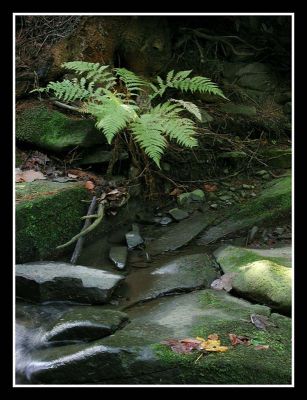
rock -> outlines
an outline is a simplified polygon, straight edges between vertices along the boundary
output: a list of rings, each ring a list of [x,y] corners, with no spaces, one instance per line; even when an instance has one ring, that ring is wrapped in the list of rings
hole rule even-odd
[[[247,249],[250,251],[262,257],[271,259],[275,262],[285,267],[289,267],[289,269],[292,265],[292,248],[287,246],[286,247],[282,247],[269,249]]]
[[[291,191],[291,176],[280,178],[275,180],[255,198],[252,198],[243,205],[236,205],[230,209],[227,215],[222,222],[211,227],[198,239],[197,243],[203,245],[213,242],[231,233],[233,233],[243,229],[249,229],[255,225],[259,226],[264,223],[275,220],[278,218],[290,218],[292,204]]]
[[[268,174],[264,174],[266,175],[262,175],[262,179],[265,180],[270,180],[271,178],[272,177]]]
[[[267,92],[273,91],[276,85],[276,79],[273,75],[269,66],[261,63],[256,62],[254,63],[248,64],[243,67],[236,72],[236,77],[238,77],[237,84],[245,88]]]
[[[195,201],[200,202],[204,201],[205,197],[205,193],[201,189],[197,189],[195,190],[190,193],[190,197],[192,201]]]
[[[210,205],[210,208],[215,209],[219,208],[218,207],[218,204],[214,203]]]
[[[144,241],[142,237],[140,235],[138,226],[135,224],[133,224],[132,227],[132,231],[129,232],[125,235],[128,247],[128,249],[132,249],[144,243]]]
[[[161,166],[162,170],[166,172],[169,172],[171,169],[171,165],[169,163],[163,162],[162,161]]]
[[[191,200],[190,195],[190,193],[183,193],[181,194],[177,197],[177,199],[178,205],[181,206],[187,205]]]
[[[82,155],[82,159],[77,161],[77,164],[80,165],[99,164],[102,163],[108,163],[111,159],[112,158],[111,151],[106,151],[103,147],[102,149],[98,149],[94,148],[95,149],[88,151],[83,157]],[[126,152],[121,152],[118,156],[118,160],[124,160],[128,159],[128,153]]]
[[[125,268],[126,266],[128,251],[127,252],[127,247],[123,246],[115,246],[110,248],[109,257],[116,267],[117,268],[121,270]]]
[[[61,301],[70,301],[91,304],[107,303],[114,290],[124,278],[120,275],[92,268],[60,262],[53,262],[41,262],[21,264],[16,264],[16,296],[22,298],[37,302],[41,302],[54,300]]]
[[[277,235],[281,235],[283,234],[285,229],[281,227],[277,227],[274,231],[273,233]]]
[[[232,199],[232,196],[228,195],[223,195],[218,198],[222,201],[226,201],[225,202]]]
[[[232,282],[232,286],[242,297],[268,305],[276,310],[288,313],[291,313],[291,285],[291,269],[287,266],[281,265],[280,258],[265,256],[261,256],[260,254],[248,249],[231,246],[224,248],[220,248],[214,253],[219,264],[225,273],[232,272],[236,274]]]
[[[48,326],[48,330],[44,336],[44,340],[48,342],[55,342],[63,344],[73,341],[89,341],[101,338],[113,334],[116,330],[121,328],[129,319],[128,315],[122,312],[114,310],[104,310],[97,306],[82,306],[78,307],[74,307],[72,310],[65,313],[57,320]]]
[[[163,226],[166,226],[173,222],[172,218],[168,217],[164,217],[160,219],[159,224]]]
[[[179,257],[174,259],[169,262],[158,267],[144,269],[140,271],[132,272],[126,279],[123,288],[127,288],[123,296],[129,299],[127,306],[137,303],[176,293],[180,293],[184,291],[190,291],[201,288],[210,287],[211,282],[217,278],[217,274],[218,266],[213,258],[204,253],[202,254],[195,254]]]
[[[252,185],[242,184],[242,188],[245,189],[249,189],[247,190],[252,189],[256,188]]]
[[[248,243],[252,242],[255,236],[259,229],[257,226],[253,226],[249,232],[248,231],[248,236],[247,243]]]
[[[17,141],[34,145],[42,149],[61,152],[77,147],[84,148],[107,143],[104,135],[95,128],[94,120],[90,120],[71,118],[62,113],[39,103],[37,106],[29,108],[21,112],[16,114],[16,137]]]
[[[25,372],[32,383],[40,384],[158,384],[250,384],[291,384],[291,319],[278,314],[270,314],[270,309],[264,306],[254,305],[248,302],[231,296],[225,292],[207,289],[191,293],[154,300],[131,309],[129,313],[131,323],[124,328],[105,338],[90,343],[55,347],[34,352]],[[220,337],[222,345],[229,345],[229,350],[222,354],[211,354],[196,361],[197,354],[188,355],[176,354],[160,342],[169,338],[205,337],[216,332]],[[229,340],[229,333],[254,337],[271,347],[266,351],[257,351],[251,346],[242,346],[232,349]],[[266,331],[258,330],[250,321],[250,314],[269,316],[269,321],[278,327],[268,327]]]
[[[31,261],[51,258],[60,254],[56,247],[66,242],[79,233],[83,225],[80,219],[83,215],[86,215],[87,205],[80,200],[89,199],[89,193],[85,188],[83,184],[78,182],[59,183],[47,181],[33,181],[16,185],[16,262],[21,263]],[[74,248],[71,245],[68,249]]]
[[[168,211],[168,212],[176,221],[180,221],[188,217],[189,217],[189,213],[185,211],[178,208],[175,208]]]
[[[198,212],[191,217],[180,222],[174,226],[168,228],[167,232],[157,239],[148,244],[146,248],[148,253],[153,256],[167,251],[174,250],[178,249],[183,246],[189,242],[210,224],[218,217],[215,215],[211,215],[210,213],[204,214]]]
[[[221,111],[230,114],[236,114],[251,117],[251,116],[255,116],[257,113],[256,107],[254,106],[249,106],[242,104],[225,103],[225,104],[220,105],[220,107],[219,107]]]

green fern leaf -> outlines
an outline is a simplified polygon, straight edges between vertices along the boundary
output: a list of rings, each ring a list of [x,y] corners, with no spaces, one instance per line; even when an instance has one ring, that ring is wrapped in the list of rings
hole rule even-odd
[[[171,99],[170,100],[170,101],[178,103],[182,105],[185,109],[191,113],[200,121],[202,121],[202,118],[201,113],[199,109],[194,103],[181,100]]]

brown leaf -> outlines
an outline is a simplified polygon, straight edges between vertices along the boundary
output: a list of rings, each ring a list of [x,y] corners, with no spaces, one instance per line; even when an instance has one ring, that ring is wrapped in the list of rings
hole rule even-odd
[[[253,347],[255,348],[253,349],[258,350],[265,350],[269,349],[269,345],[258,345]]]
[[[223,289],[228,292],[232,289],[232,281],[236,273],[232,273],[227,273],[223,275],[218,279],[214,280],[211,284],[211,288],[215,290],[223,290]]]
[[[251,343],[250,338],[246,336],[238,336],[234,334],[229,334],[229,337],[232,345],[235,346],[239,344],[241,344],[249,346]]]
[[[169,194],[171,196],[176,196],[180,195],[183,191],[182,190],[178,188],[174,188]]]
[[[217,190],[217,188],[218,190],[217,185],[213,184],[205,184],[204,186],[204,190],[207,192],[213,192]]]
[[[95,187],[94,183],[91,181],[86,181],[85,184],[85,188],[89,190],[93,190]]]
[[[22,171],[22,173],[19,169],[19,171],[16,171],[15,181],[18,182],[33,182],[31,181],[46,179],[46,177],[40,172],[32,170]]]
[[[175,352],[184,354],[192,352],[194,349],[198,349],[201,342],[199,340],[186,338],[182,340],[178,339],[168,339],[161,342],[161,344],[164,344],[168,346]]]
[[[218,335],[214,333],[215,334],[211,334],[208,336],[208,340],[219,340],[219,336]]]

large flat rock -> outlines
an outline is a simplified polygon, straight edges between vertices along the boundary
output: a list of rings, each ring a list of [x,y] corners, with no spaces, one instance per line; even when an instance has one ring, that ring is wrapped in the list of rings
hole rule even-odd
[[[207,254],[204,253],[200,254],[194,254],[178,257],[157,267],[143,269],[131,273],[126,279],[122,287],[124,297],[129,299],[127,305],[129,305],[172,294],[191,291],[196,289],[209,287],[213,280],[217,279],[218,273],[218,266],[213,258]]]
[[[291,313],[292,285],[292,271],[289,267],[289,261],[281,256],[282,252],[272,251],[270,256],[270,251],[262,250],[258,251],[231,246],[227,246],[219,249],[215,252],[216,259],[225,273],[233,272],[235,275],[232,281],[232,287],[244,297],[248,299],[266,304],[277,310],[288,313]]]
[[[86,344],[71,345],[37,351],[32,354],[32,361],[27,365],[25,373],[33,383],[64,384],[228,384],[291,384],[291,319],[277,314],[271,314],[268,307],[253,304],[231,296],[225,292],[219,292],[208,289],[178,296],[161,298],[138,306],[128,311],[132,322],[123,329],[106,338]],[[230,346],[226,353],[210,353],[195,362],[199,355],[194,353],[185,355],[175,353],[165,346],[158,343],[168,338],[205,337],[213,333],[219,334],[222,345]],[[253,346],[243,346],[231,347],[228,333],[247,336],[270,346],[268,350],[256,351]],[[250,321],[250,314],[269,316],[269,321],[276,325],[269,327],[266,331],[257,329]]]
[[[43,338],[44,341],[51,342],[55,342],[63,344],[74,341],[89,341],[101,338],[110,335],[123,326],[128,320],[128,315],[122,312],[114,310],[105,310],[98,306],[76,306],[70,311],[66,312],[58,319],[49,325],[46,333]]]
[[[120,274],[113,274],[105,271],[67,263],[55,262],[38,262],[36,263],[16,264],[16,294],[18,297],[38,302],[57,300],[62,300],[93,304],[106,303],[109,299],[115,289],[123,278]]]
[[[190,242],[194,238],[214,221],[218,217],[213,213],[203,213],[197,212],[189,218],[179,222],[178,224],[169,227],[165,227],[165,234],[162,234],[162,236],[155,240],[149,243],[146,247],[146,251],[151,255],[155,255],[160,254],[164,252],[176,250]]]

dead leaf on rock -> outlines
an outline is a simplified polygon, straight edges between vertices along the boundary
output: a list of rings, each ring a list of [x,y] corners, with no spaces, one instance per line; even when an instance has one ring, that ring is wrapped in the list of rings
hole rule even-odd
[[[197,340],[193,339],[182,339],[184,340],[176,339],[168,339],[163,341],[160,343],[168,346],[175,352],[181,354],[191,353],[193,350],[198,349],[199,345],[201,342]]]
[[[251,344],[251,341],[249,337],[245,336],[238,335],[238,336],[234,334],[229,334],[229,337],[232,345],[235,346],[239,344],[242,344],[248,346]]]
[[[269,345],[258,345],[253,348],[256,350],[265,350],[269,349]]]
[[[251,321],[255,326],[258,329],[267,330],[265,329],[269,326],[274,326],[276,325],[268,320],[270,319],[266,316],[254,314],[252,314],[250,318],[251,318]]]
[[[208,336],[208,340],[205,339],[201,337],[196,337],[196,339],[201,341],[199,348],[205,351],[210,352],[224,352],[228,350],[228,347],[226,346],[221,346],[221,343],[219,339],[218,338],[219,337],[217,334],[213,334]],[[209,337],[217,338],[218,339],[209,339]]]
[[[218,279],[214,280],[211,284],[211,288],[215,290],[223,290],[223,289],[228,292],[232,289],[232,281],[236,273],[231,272],[223,275]]]
[[[217,185],[213,184],[205,184],[204,186],[204,190],[207,192],[215,192],[217,189]]]
[[[47,178],[41,173],[42,172],[31,170],[23,171],[17,170],[15,176],[15,182],[32,182],[36,180],[43,180]]]
[[[89,190],[93,190],[95,187],[94,183],[91,181],[86,181],[85,184],[85,188]]]

